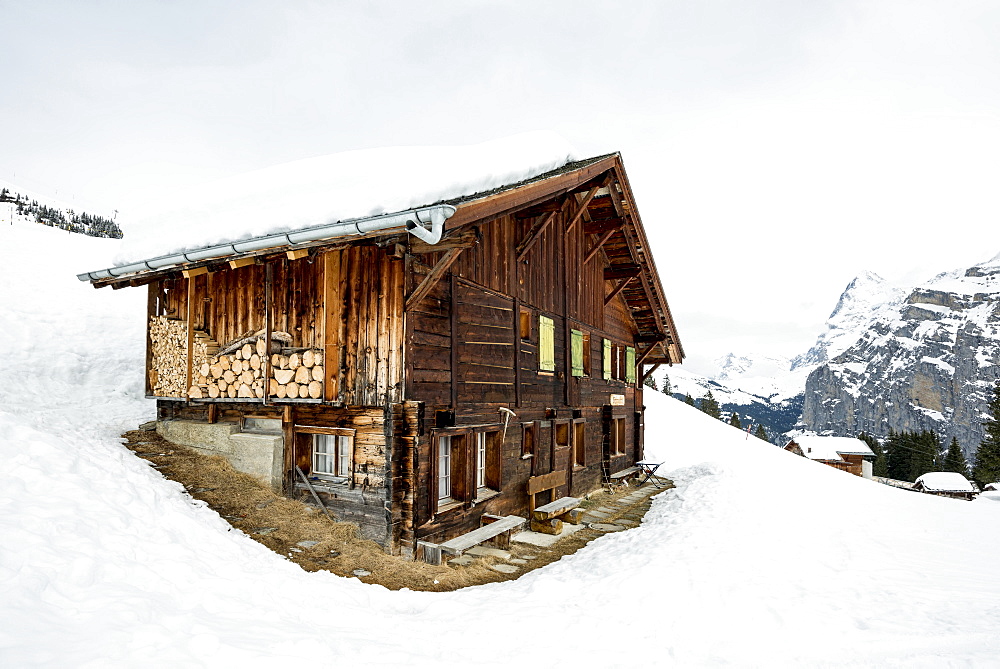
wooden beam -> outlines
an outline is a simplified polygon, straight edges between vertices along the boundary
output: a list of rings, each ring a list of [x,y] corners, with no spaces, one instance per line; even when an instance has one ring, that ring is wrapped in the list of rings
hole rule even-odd
[[[186,384],[183,391],[185,399],[188,397],[188,392],[192,384],[193,376],[193,346],[194,340],[193,315],[194,278],[187,278],[186,323],[187,328],[186,337]]]
[[[648,377],[659,367],[661,363],[655,363],[645,372],[641,376],[641,384],[644,385]],[[651,347],[647,352],[643,354],[643,359],[651,351],[653,347]],[[637,366],[641,365],[641,358],[637,362]]]
[[[256,257],[245,257],[229,260],[228,263],[231,269],[237,269],[241,267],[252,265],[256,263]]]
[[[620,282],[610,294],[605,297],[604,302],[605,307],[626,287],[628,283],[632,281],[636,277],[626,277],[620,281]]]
[[[538,240],[547,228],[555,218],[559,210],[548,213],[541,222],[537,223],[530,229],[525,238],[517,247],[516,254],[516,260],[520,262],[523,258]]]
[[[520,209],[540,203],[556,195],[570,191],[615,167],[618,156],[615,154],[586,166],[545,179],[530,182],[521,186],[465,203],[458,204],[458,209],[448,222],[449,227],[458,227],[465,224],[496,216],[506,212]]]
[[[612,265],[604,269],[604,279],[609,280],[629,278],[635,278],[641,273],[642,269],[638,264],[632,263],[626,263],[628,264]]]
[[[443,252],[452,248],[470,248],[476,245],[480,240],[480,235],[477,228],[473,227],[444,236],[437,244],[431,244],[412,236],[409,241],[409,247],[410,253],[419,254]]]
[[[586,255],[581,264],[585,266],[600,250],[607,241],[614,235],[618,228],[614,228],[604,233]]]
[[[591,201],[596,195],[601,186],[600,185],[596,185],[589,191],[579,203],[577,207],[571,216],[564,233],[567,234],[573,229],[588,207]]]
[[[463,249],[459,248],[454,248],[447,251],[444,255],[432,269],[424,279],[414,290],[407,299],[405,305],[404,310],[409,310],[423,299],[443,277],[450,267],[457,259]]]
[[[185,278],[190,279],[208,273],[208,268],[203,266],[189,269],[182,270],[181,273]]]
[[[288,259],[294,261],[308,256],[310,249],[306,248],[300,248],[298,249],[288,250],[284,253]]]

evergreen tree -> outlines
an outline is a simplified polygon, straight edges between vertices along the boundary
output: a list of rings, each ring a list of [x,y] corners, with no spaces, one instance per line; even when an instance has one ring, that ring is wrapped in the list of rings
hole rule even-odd
[[[708,390],[705,396],[701,398],[699,407],[702,411],[716,419],[721,419],[721,411],[717,401],[715,399],[710,390]]]
[[[912,433],[910,437],[911,451],[908,481],[914,481],[925,473],[934,471],[940,449],[940,442],[935,432],[926,430],[919,433]]]
[[[651,375],[644,380],[644,385],[654,390],[658,390],[655,378]]]
[[[987,406],[990,418],[983,422],[984,436],[976,452],[972,474],[974,480],[982,486],[994,482],[1000,481],[1000,380],[998,380],[994,388],[994,396]]]
[[[739,416],[736,412],[733,412],[730,419],[729,424],[734,427],[738,429],[742,429],[742,425]]]
[[[887,467],[886,469],[888,478],[899,480],[904,480],[909,476],[910,453],[903,441],[903,434],[891,430],[886,443]]]
[[[942,459],[941,466],[937,468],[941,471],[954,472],[960,473],[967,478],[969,478],[968,464],[958,442],[957,437],[953,437],[949,447],[944,455]]]
[[[756,437],[762,440],[767,441],[767,434],[762,424],[758,423],[755,433]]]
[[[663,385],[662,392],[667,395],[672,395],[673,392],[669,376],[665,374],[663,380]]]
[[[685,394],[684,401],[687,404],[693,407],[695,406],[695,402],[694,400],[689,394]]]

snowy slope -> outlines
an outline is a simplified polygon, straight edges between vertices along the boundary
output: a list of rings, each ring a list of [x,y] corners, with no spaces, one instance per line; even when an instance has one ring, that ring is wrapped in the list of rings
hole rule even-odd
[[[765,444],[659,393],[646,394],[649,457],[664,460],[679,487],[657,497],[642,527],[602,537],[576,554],[515,581],[447,593],[392,592],[351,579],[303,571],[239,533],[119,445],[117,432],[151,416],[151,404],[140,397],[143,290],[93,291],[72,276],[108,252],[108,243],[49,230],[4,226],[0,239],[0,538],[0,667],[271,667],[290,660],[311,666],[564,666],[569,661],[580,666],[997,666],[1000,649],[1000,584],[994,563],[1000,550],[1000,505],[992,498],[971,503],[903,492],[844,474]]]

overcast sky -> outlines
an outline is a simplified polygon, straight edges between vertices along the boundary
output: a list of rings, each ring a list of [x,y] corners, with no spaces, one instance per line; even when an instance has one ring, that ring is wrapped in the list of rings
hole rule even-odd
[[[375,146],[473,143],[528,130],[549,129],[563,134],[585,155],[621,151],[692,371],[706,371],[725,352],[794,356],[811,346],[848,281],[865,269],[903,285],[996,256],[1000,143],[1000,3],[991,2],[667,2],[283,2],[0,1],[0,178],[73,203],[118,210],[123,229],[142,201],[190,183],[312,156]]]

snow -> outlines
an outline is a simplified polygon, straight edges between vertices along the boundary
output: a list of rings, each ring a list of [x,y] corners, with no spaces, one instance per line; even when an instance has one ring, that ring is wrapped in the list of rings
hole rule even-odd
[[[447,593],[396,592],[324,573],[307,573],[238,532],[121,446],[117,434],[153,416],[153,405],[141,397],[144,290],[96,291],[75,279],[78,266],[101,266],[116,244],[38,226],[0,225],[0,512],[0,667],[274,667],[290,661],[309,666],[561,666],[571,662],[584,666],[955,667],[1000,665],[1000,580],[996,576],[1000,506],[987,497],[970,503],[901,491],[822,466],[758,440],[658,392],[646,393],[647,459],[661,462],[678,487],[657,496],[642,526],[602,537],[573,555],[514,581]]]
[[[813,460],[841,460],[842,454],[874,455],[869,446],[862,440],[848,437],[824,436],[803,434],[794,438],[795,443],[799,445],[806,457]]]
[[[346,152],[292,162],[204,184],[184,193],[171,193],[168,200],[147,206],[145,214],[133,222],[125,220],[122,225],[125,237],[114,264],[121,265],[163,255],[349,219],[407,210],[521,181],[558,168],[574,159],[574,148],[563,138],[551,132],[531,132],[469,146],[427,147],[392,147]]]
[[[922,475],[915,480],[915,484],[921,484],[928,490],[935,491],[958,492],[976,492],[975,488],[962,474],[954,472],[931,472]]]

